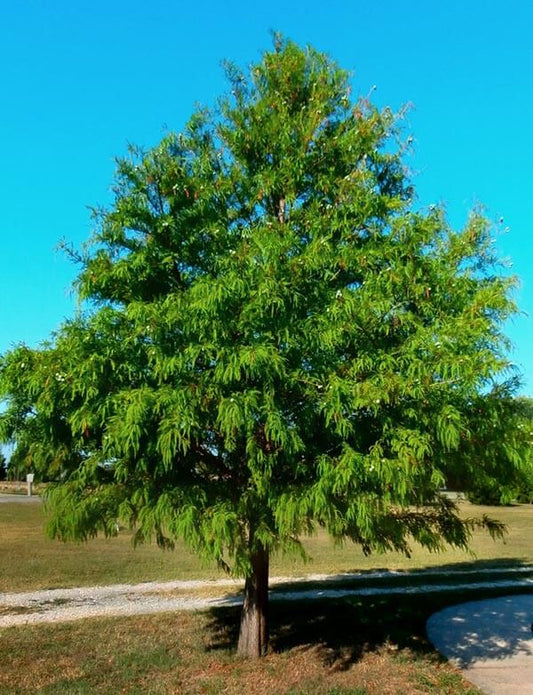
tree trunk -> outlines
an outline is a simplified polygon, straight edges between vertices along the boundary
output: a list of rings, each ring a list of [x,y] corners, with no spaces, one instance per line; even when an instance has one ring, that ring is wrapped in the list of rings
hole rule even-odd
[[[268,594],[269,572],[269,555],[266,549],[261,546],[251,559],[252,567],[252,574],[245,579],[244,598],[241,619],[237,653],[242,656],[249,658],[258,658],[266,654],[268,646],[269,629],[268,624]]]

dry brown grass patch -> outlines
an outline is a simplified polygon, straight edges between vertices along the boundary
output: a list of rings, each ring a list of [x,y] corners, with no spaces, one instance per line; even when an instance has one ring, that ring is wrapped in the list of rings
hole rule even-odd
[[[427,649],[416,652],[384,636],[357,645],[358,629],[355,625],[351,644],[347,631],[335,639],[336,617],[333,613],[332,624],[324,626],[324,639],[317,640],[299,627],[290,639],[292,646],[283,646],[283,617],[281,613],[274,616],[273,651],[260,661],[246,661],[236,657],[230,645],[238,617],[237,611],[220,611],[216,614],[170,614],[112,619],[93,619],[76,623],[4,629],[1,642],[9,646],[3,653],[3,667],[0,673],[0,694],[15,695],[38,692],[43,695],[104,694],[115,692],[155,695],[380,695],[457,695],[478,692],[465,685],[460,676]]]

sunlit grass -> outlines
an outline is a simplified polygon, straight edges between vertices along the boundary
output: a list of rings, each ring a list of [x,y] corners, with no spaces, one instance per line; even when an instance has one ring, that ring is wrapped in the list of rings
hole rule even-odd
[[[202,563],[183,543],[177,542],[175,551],[163,551],[153,544],[132,548],[130,532],[122,531],[115,539],[98,538],[82,544],[63,543],[46,539],[44,535],[44,514],[40,502],[0,503],[0,591],[21,591],[33,589],[146,581],[201,578],[212,579],[225,576],[215,566]],[[472,556],[465,552],[454,550],[433,554],[414,546],[411,559],[396,553],[365,557],[359,548],[349,543],[341,547],[335,546],[325,534],[320,533],[314,537],[305,539],[304,545],[312,560],[305,565],[297,555],[274,556],[271,565],[271,574],[296,576],[314,573],[329,574],[384,568],[395,569],[415,569],[472,562]],[[491,540],[487,533],[476,532],[472,541],[472,549],[477,560],[500,562],[507,561],[533,562],[533,538],[530,531],[533,524],[533,505],[496,508],[476,507],[463,502],[461,511],[468,516],[487,513],[507,524],[509,532],[504,542]]]

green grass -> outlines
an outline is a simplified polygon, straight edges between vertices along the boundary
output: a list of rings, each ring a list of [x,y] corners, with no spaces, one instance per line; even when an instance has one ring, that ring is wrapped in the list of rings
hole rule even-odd
[[[45,539],[43,509],[39,502],[21,503],[0,503],[0,558],[4,559],[0,574],[0,591],[22,591],[34,589],[162,580],[223,577],[215,566],[204,565],[183,543],[177,543],[175,551],[162,551],[154,545],[132,548],[130,532],[121,532],[117,538],[98,538],[83,544],[62,543]],[[416,547],[410,559],[396,553],[365,557],[358,547],[348,543],[341,547],[334,546],[324,533],[305,540],[305,547],[313,561],[304,565],[300,558],[292,555],[273,557],[270,574],[295,576],[311,573],[324,573],[331,574],[384,568],[409,570],[432,567],[469,565],[473,558],[467,553],[455,549],[434,555]],[[505,542],[494,542],[484,532],[476,532],[471,546],[477,561],[499,564],[503,562],[533,562],[533,542],[530,531],[533,521],[533,505],[496,508],[477,507],[464,503],[462,507],[464,515],[471,516],[487,512],[507,524],[509,532]]]
[[[164,552],[154,545],[148,545],[134,549],[131,543],[131,534],[122,531],[117,538],[98,538],[81,544],[61,542],[47,539],[44,534],[45,519],[42,506],[39,502],[5,502],[0,505],[0,558],[10,558],[0,573],[0,591],[24,591],[34,589],[134,582],[180,578],[217,578],[221,573],[214,567],[206,567],[183,544],[179,544],[174,552]]]

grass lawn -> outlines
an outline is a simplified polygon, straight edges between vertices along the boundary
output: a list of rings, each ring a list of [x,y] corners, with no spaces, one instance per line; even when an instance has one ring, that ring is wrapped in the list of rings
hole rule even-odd
[[[142,581],[202,578],[218,578],[224,576],[216,567],[205,565],[180,542],[174,552],[163,552],[153,544],[132,549],[130,533],[125,531],[110,539],[98,538],[83,544],[63,543],[44,539],[44,510],[39,502],[0,503],[0,592]],[[358,547],[348,543],[336,548],[325,534],[320,534],[305,540],[305,548],[313,560],[305,565],[298,556],[279,556],[272,559],[270,574],[295,576],[310,573],[326,573],[331,574],[380,568],[399,569],[415,569],[472,562],[472,557],[468,553],[450,550],[435,555],[414,547],[411,559],[395,553],[365,557]],[[478,561],[511,562],[533,562],[533,539],[530,534],[533,523],[533,504],[499,508],[479,507],[464,503],[461,508],[466,517],[486,513],[495,517],[507,524],[509,532],[504,542],[491,540],[487,534],[478,531],[473,538],[472,548]]]
[[[67,695],[102,693],[241,695],[474,695],[480,692],[434,652],[425,637],[425,624],[429,615],[447,605],[497,595],[501,590],[470,591],[369,597],[355,596],[327,601],[271,603],[271,653],[259,662],[245,662],[234,655],[239,611],[230,608],[195,614],[185,613],[87,620],[70,623],[6,628],[1,631],[0,695],[32,693]],[[181,545],[165,553],[152,546],[132,549],[127,531],[112,540],[98,539],[79,546],[43,540],[43,511],[39,503],[0,503],[0,591],[20,591],[38,588],[201,577],[221,577],[216,568],[205,567]],[[305,546],[314,561],[306,566],[293,557],[274,558],[272,574],[299,575],[311,572],[332,573],[379,568],[415,569],[453,567],[468,563],[474,568],[533,561],[533,505],[487,509],[464,504],[461,512],[468,516],[486,512],[509,525],[506,543],[492,541],[484,534],[475,534],[472,545],[477,557],[453,551],[435,555],[416,550],[411,561],[394,554],[365,558],[355,546],[334,547],[323,534],[307,540]]]
[[[194,614],[182,613],[112,619],[93,619],[74,623],[8,628],[2,632],[4,647],[0,672],[0,694],[36,693],[55,695],[130,693],[134,694],[233,695],[474,695],[480,692],[433,652],[425,637],[425,621],[430,614],[450,601],[450,597],[430,595],[421,597],[365,599],[351,598],[342,600],[291,604],[276,603],[271,606],[272,650],[265,658],[257,662],[247,662],[235,656],[234,647],[238,623],[238,610],[230,609]]]

